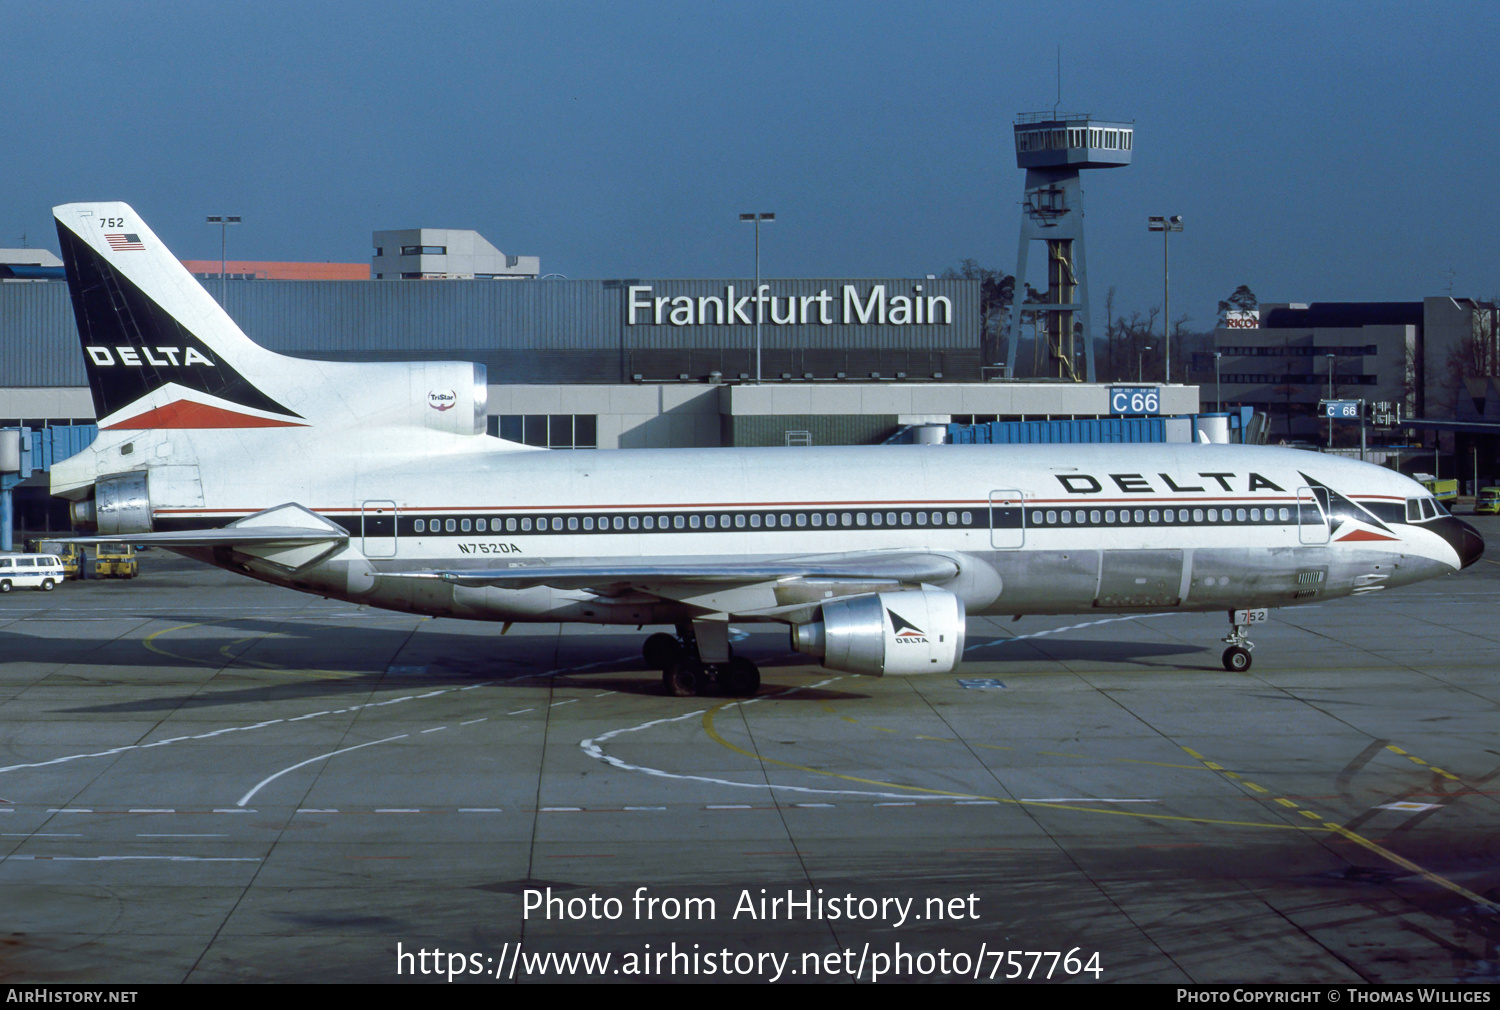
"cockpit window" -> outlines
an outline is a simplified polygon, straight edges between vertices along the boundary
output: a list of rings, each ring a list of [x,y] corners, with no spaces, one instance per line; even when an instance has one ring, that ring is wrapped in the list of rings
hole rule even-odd
[[[1415,523],[1428,521],[1449,513],[1431,496],[1406,499],[1406,514],[1407,522]]]

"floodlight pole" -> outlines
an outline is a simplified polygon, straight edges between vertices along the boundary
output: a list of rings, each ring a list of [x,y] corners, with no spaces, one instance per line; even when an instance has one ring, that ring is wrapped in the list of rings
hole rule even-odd
[[[755,381],[758,386],[762,381],[762,353],[761,328],[762,306],[760,294],[759,228],[762,221],[770,223],[775,221],[775,213],[742,213],[738,216],[742,222],[753,222],[755,226],[755,287],[754,294],[756,309],[755,334],[756,360]]]
[[[218,223],[221,227],[221,306],[226,306],[227,243],[227,227],[231,224],[241,224],[241,216],[214,215],[206,217],[206,223]]]
[[[1171,232],[1180,232],[1184,229],[1180,214],[1172,216],[1148,216],[1148,230],[1154,232],[1159,231],[1163,233],[1164,247],[1164,333],[1166,342],[1165,351],[1165,384],[1171,384],[1171,325],[1169,291],[1168,237]]]

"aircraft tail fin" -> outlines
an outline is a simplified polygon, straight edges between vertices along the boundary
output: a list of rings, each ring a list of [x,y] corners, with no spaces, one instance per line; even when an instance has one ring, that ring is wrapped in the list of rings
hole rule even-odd
[[[102,428],[224,428],[304,426],[309,422],[252,378],[272,374],[283,357],[252,342],[127,204],[116,202],[67,204],[53,209],[96,414]]]

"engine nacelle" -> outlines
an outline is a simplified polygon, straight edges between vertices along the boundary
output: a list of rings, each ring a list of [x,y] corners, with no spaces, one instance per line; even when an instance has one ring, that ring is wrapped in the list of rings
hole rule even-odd
[[[792,646],[798,651],[819,657],[825,667],[839,671],[876,676],[950,672],[962,658],[966,629],[966,612],[962,598],[943,590],[913,590],[863,595],[824,604],[820,609],[821,620],[792,627]]]
[[[147,473],[142,470],[98,479],[95,483],[90,497],[72,503],[71,512],[74,524],[86,529],[91,528],[104,535],[117,535],[152,531],[152,517]]]

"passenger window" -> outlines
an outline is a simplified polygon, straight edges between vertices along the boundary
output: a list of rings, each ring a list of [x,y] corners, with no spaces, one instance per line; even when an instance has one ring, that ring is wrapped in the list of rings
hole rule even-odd
[[[1218,509],[1209,509],[1207,512],[1207,520],[1210,524],[1218,521]]]
[[[713,529],[717,528],[717,519],[714,515],[710,514],[703,517],[704,524],[707,529]]]
[[[1034,511],[1032,517],[1033,524],[1041,524],[1043,521],[1043,513],[1040,511]]]
[[[1111,524],[1116,521],[1116,512],[1113,510],[1105,510],[1105,522]]]
[[[1150,509],[1148,517],[1150,522],[1154,524],[1159,522],[1159,512],[1155,509]]]
[[[724,514],[719,517],[720,528],[729,529],[731,525],[731,518],[728,514]],[[739,525],[743,525],[742,521]]]
[[[456,521],[453,519],[447,519],[445,522],[445,528],[446,532],[456,532]]]
[[[843,513],[841,516],[841,524],[846,527],[851,526],[853,521],[851,513]]]
[[[798,513],[796,516],[796,525],[799,527],[805,527],[807,524],[807,515],[803,513]],[[783,516],[783,520],[785,520],[786,516]]]
[[[1279,521],[1286,522],[1290,520],[1290,511],[1286,508],[1279,508]]]
[[[634,515],[628,516],[628,529],[635,530],[639,528],[641,521],[641,517]],[[648,521],[650,517],[646,517]],[[647,528],[651,528],[648,525]]]
[[[908,512],[901,513],[900,522],[902,526],[907,527],[912,526],[912,515]]]
[[[918,512],[916,515],[917,525],[924,526],[927,524],[927,512]]]
[[[530,531],[532,528],[532,520],[529,516],[521,519],[521,527],[522,531]]]
[[[680,529],[684,528],[684,518],[681,514],[674,516],[673,525],[676,529]]]
[[[1247,511],[1243,508],[1236,509],[1235,518],[1237,522],[1245,522],[1247,517]]]
[[[955,525],[959,521],[957,513],[951,511],[946,514],[946,520],[948,525]],[[968,521],[968,513],[963,513],[963,521],[966,525]]]
[[[856,516],[856,522],[857,526],[862,527],[866,525],[867,517],[865,513],[858,513]]]
[[[878,527],[883,524],[883,515],[878,512],[871,513],[871,525]]]
[[[470,532],[472,524],[470,519],[466,518],[460,521],[461,532]]]
[[[813,513],[811,517],[812,525],[815,527],[821,527],[823,519],[822,514],[817,513]]]
[[[593,530],[594,526],[594,521],[593,517],[586,516],[583,520],[583,528],[587,531]]]
[[[1090,513],[1090,519],[1091,523],[1098,524],[1101,520],[1101,512],[1098,510],[1092,510]]]
[[[513,517],[505,519],[505,526],[506,530],[512,532],[517,529],[517,520]]]
[[[1048,510],[1046,513],[1046,518],[1045,520],[1048,525],[1057,523],[1057,514],[1055,510]]]
[[[744,528],[746,525],[746,517],[742,514],[737,514],[735,517],[735,528]]]
[[[567,528],[571,531],[576,531],[578,528],[578,518],[575,516],[571,516],[567,518]],[[556,520],[554,520],[554,528],[556,528]]]
[[[475,521],[475,527],[478,532],[486,532],[488,528],[488,521],[484,518],[480,518]]]
[[[1258,508],[1252,508],[1250,511],[1250,518],[1252,522],[1259,522],[1261,517],[1261,510]]]
[[[896,512],[888,512],[885,514],[886,524],[893,526],[897,524]]]
[[[1072,513],[1068,510],[1063,510],[1060,514],[1061,521],[1065,524],[1070,524],[1072,520]]]
[[[791,519],[790,514],[782,514],[780,518],[780,523],[783,528],[787,527],[791,525]]]
[[[760,528],[762,524],[762,517],[758,514],[752,514],[749,518],[751,528]]]
[[[1134,518],[1136,523],[1143,523],[1145,518],[1142,510],[1137,509],[1134,513]]]
[[[1167,523],[1173,523],[1175,518],[1174,510],[1170,509],[1165,509],[1163,512],[1163,520]]]
[[[425,520],[421,519],[414,520],[414,532],[421,533],[425,531]]]
[[[1201,523],[1204,519],[1204,512],[1200,509],[1194,509],[1192,512],[1192,519],[1194,523]]]

